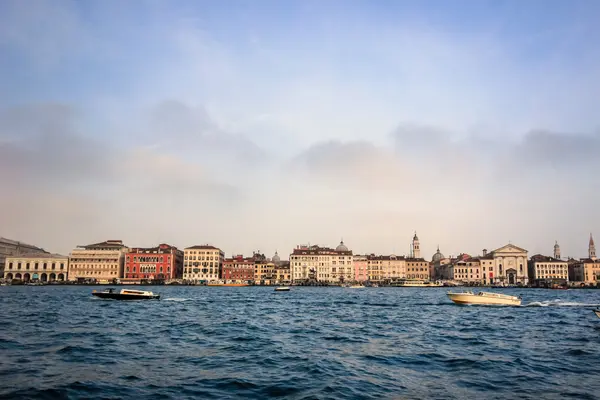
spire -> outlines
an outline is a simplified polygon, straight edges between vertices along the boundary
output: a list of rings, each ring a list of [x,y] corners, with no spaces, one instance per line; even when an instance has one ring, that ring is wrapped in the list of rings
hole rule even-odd
[[[594,241],[592,235],[592,233],[590,233],[589,245],[592,246],[594,246]]]
[[[590,232],[590,237],[588,251],[588,257],[593,260],[596,260],[596,251],[594,241],[591,233]]]

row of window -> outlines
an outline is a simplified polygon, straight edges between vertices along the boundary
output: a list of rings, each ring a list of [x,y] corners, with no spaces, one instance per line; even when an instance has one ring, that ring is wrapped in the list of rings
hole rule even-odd
[[[18,262],[17,264],[16,262],[16,269],[19,270],[22,268],[22,263]],[[38,271],[39,267],[39,263],[34,263],[33,269]],[[13,262],[9,262],[8,267],[9,271],[13,269]],[[48,267],[48,263],[43,263],[42,268],[45,271]],[[30,263],[25,263],[25,270],[29,270],[30,268]],[[56,263],[51,263],[51,269],[54,270],[56,269]],[[64,270],[65,265],[62,262],[59,269]]]
[[[185,256],[184,259],[187,260],[191,260],[195,261],[196,260],[201,261],[205,261],[218,260],[218,257],[212,256]]]

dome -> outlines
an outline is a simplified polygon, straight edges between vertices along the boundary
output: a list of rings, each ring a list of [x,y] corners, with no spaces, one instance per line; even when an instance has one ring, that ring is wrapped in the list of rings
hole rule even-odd
[[[445,258],[444,256],[440,251],[438,246],[437,251],[433,256],[432,261],[434,262],[438,262],[442,259]]]
[[[338,252],[345,252],[349,251],[347,247],[344,244],[343,240],[341,240],[340,244],[337,246],[335,250]]]
[[[275,263],[281,262],[280,261],[280,256],[279,256],[277,251],[276,250],[274,257],[273,255],[272,262]]]
[[[413,238],[414,241],[418,241],[419,240],[417,235],[415,231],[415,234]]]

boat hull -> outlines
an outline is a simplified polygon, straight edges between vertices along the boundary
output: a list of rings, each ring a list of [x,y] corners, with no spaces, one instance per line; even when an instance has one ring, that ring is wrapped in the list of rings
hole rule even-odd
[[[282,291],[280,292],[286,291],[290,291],[290,288],[288,287],[278,287],[274,289],[276,290],[274,291],[279,291],[277,292]]]
[[[599,319],[600,317],[600,310],[593,310],[595,314]]]
[[[98,292],[94,292],[93,295],[97,297],[105,299],[126,300],[145,300],[160,299],[160,294],[152,295],[134,295],[130,294],[112,293]]]
[[[468,293],[447,293],[448,297],[456,304],[465,304],[488,305],[498,305],[521,306],[521,299],[516,298],[500,297],[494,297],[483,295],[479,295]]]

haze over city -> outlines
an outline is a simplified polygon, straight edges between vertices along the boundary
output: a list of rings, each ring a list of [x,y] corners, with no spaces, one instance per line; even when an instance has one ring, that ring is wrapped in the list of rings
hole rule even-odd
[[[184,247],[208,242],[230,253],[288,254],[299,243],[336,247],[341,238],[354,253],[408,254],[411,237],[417,230],[423,256],[430,259],[438,245],[444,254],[475,253],[511,242],[535,253],[550,254],[557,239],[564,257],[585,257],[590,231],[600,238],[599,154],[600,54],[599,2],[587,1],[453,1],[378,1],[201,2],[17,1],[0,2],[0,235],[66,254],[76,245],[120,238],[129,246],[152,246],[162,242]]]

